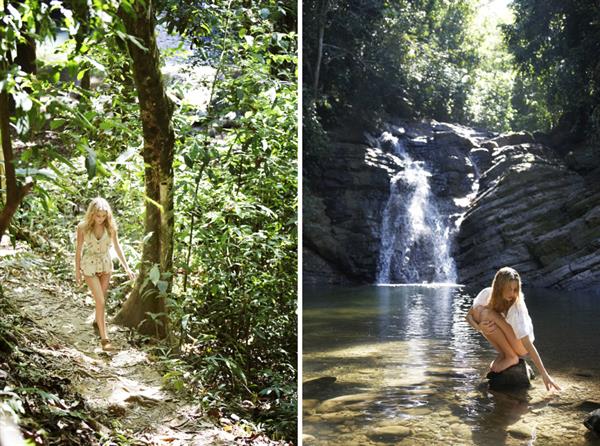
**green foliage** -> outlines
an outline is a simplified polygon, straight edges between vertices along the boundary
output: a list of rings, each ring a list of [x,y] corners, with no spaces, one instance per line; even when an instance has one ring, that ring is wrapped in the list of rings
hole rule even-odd
[[[269,0],[251,3],[234,1],[212,3],[162,2],[165,24],[194,41],[194,59],[211,66],[213,75],[207,81],[210,103],[205,111],[187,102],[187,95],[199,86],[177,75],[170,79],[169,94],[177,102],[173,119],[176,130],[174,288],[166,294],[174,345],[165,361],[165,381],[178,390],[200,392],[205,404],[242,412],[274,437],[291,439],[296,437],[297,301],[297,37],[294,31],[296,8],[284,2]],[[75,224],[80,220],[90,199],[100,194],[111,203],[119,228],[119,236],[130,265],[135,268],[143,244],[144,163],[139,153],[143,139],[138,106],[123,40],[131,38],[124,34],[113,2],[93,2],[86,10],[82,1],[71,2],[72,12],[62,7],[62,23],[49,23],[46,35],[32,35],[40,46],[37,75],[26,74],[12,60],[0,79],[16,100],[18,110],[12,122],[17,128],[17,175],[36,179],[36,186],[14,216],[13,234],[41,241],[41,247],[64,256],[72,255]],[[123,300],[128,289],[122,270],[116,269],[108,302],[109,312]],[[43,38],[60,34],[61,43],[48,46],[41,45]],[[84,89],[80,81],[89,73],[92,87]],[[160,288],[162,280],[151,272],[150,279]],[[22,9],[39,5],[31,0],[18,7]],[[59,24],[69,31],[59,34]]]
[[[178,135],[176,170],[176,207],[178,211],[175,266],[188,275],[189,288],[177,283],[170,310],[173,323],[179,328],[181,347],[186,366],[180,365],[169,373],[170,381],[178,386],[177,369],[191,366],[193,381],[205,391],[207,404],[241,403],[249,399],[258,410],[257,421],[268,421],[267,429],[275,436],[295,437],[296,401],[296,293],[297,147],[296,34],[278,32],[282,4],[265,1],[246,7],[244,3],[230,2],[221,9],[212,11],[212,23],[219,31],[211,44],[217,59],[217,79],[213,88],[213,101],[200,121],[201,131],[190,125],[195,116],[183,106],[175,118]],[[188,261],[186,254],[191,242],[192,254]],[[277,393],[263,391],[277,388]]]
[[[471,76],[477,55],[473,40],[466,31],[474,12],[470,1],[448,2],[419,2],[353,1],[337,2],[322,0],[315,0],[304,3],[304,58],[305,88],[313,90],[313,95],[325,127],[333,126],[338,116],[342,121],[350,116],[366,117],[365,121],[374,120],[384,112],[406,117],[425,116],[444,120],[453,119],[463,121],[468,117],[466,102],[472,82]],[[322,59],[319,65],[319,38],[321,25],[324,25]],[[318,90],[314,91],[317,70],[319,74]]]
[[[554,125],[559,124],[559,119],[563,119],[565,127],[570,129],[576,135],[586,134],[597,137],[600,135],[600,128],[593,117],[599,115],[600,97],[597,90],[600,77],[600,69],[594,56],[598,53],[600,9],[595,0],[575,1],[550,1],[542,3],[530,0],[515,0],[512,6],[515,11],[515,20],[513,25],[505,27],[506,36],[510,50],[514,55],[520,78],[520,91],[529,90],[529,95],[518,95],[516,103],[520,115],[534,114],[538,121]]]
[[[89,426],[96,425],[98,415],[87,407],[79,394],[75,393],[67,386],[68,380],[59,376],[65,364],[58,363],[42,352],[50,351],[46,341],[37,333],[31,331],[32,321],[22,315],[4,296],[0,290],[0,355],[0,415],[9,417],[14,423],[18,423],[26,439],[26,444],[93,444],[96,440],[96,431]],[[25,325],[31,327],[28,332],[22,329]]]

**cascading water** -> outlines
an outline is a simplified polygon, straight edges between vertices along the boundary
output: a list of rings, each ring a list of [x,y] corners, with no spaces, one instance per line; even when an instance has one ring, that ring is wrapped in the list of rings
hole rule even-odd
[[[396,283],[443,282],[456,282],[455,264],[450,255],[450,223],[440,216],[435,198],[430,189],[429,180],[431,174],[425,169],[423,161],[414,161],[407,152],[404,143],[386,131],[376,143],[392,144],[394,155],[398,157],[403,169],[390,180],[390,194],[384,210],[381,228],[381,239],[376,280],[377,284]]]

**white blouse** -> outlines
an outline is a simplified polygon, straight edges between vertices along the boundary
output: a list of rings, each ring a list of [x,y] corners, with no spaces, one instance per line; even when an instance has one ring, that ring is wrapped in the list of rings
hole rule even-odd
[[[533,325],[526,306],[523,294],[521,294],[517,300],[508,310],[506,316],[506,320],[512,327],[517,338],[521,339],[526,336],[529,336],[529,340],[533,343],[535,338],[533,329]],[[473,301],[473,307],[480,305],[484,306],[488,304],[491,297],[492,287],[487,287],[482,290]]]

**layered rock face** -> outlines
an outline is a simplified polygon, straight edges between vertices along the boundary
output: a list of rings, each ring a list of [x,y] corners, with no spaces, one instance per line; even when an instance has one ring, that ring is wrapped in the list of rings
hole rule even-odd
[[[539,143],[529,134],[494,135],[451,124],[395,122],[385,129],[403,144],[412,159],[423,164],[430,175],[428,179],[431,196],[448,225],[459,283],[487,287],[498,268],[507,265],[518,269],[526,285],[570,289],[593,289],[600,284],[600,199],[598,151],[594,146],[575,151],[563,150],[561,155]],[[318,159],[304,159],[305,183],[303,194],[303,276],[306,283],[371,283],[375,281],[380,254],[384,211],[390,195],[390,182],[407,167],[388,144],[369,142],[354,131],[329,135],[333,145]],[[407,229],[400,226],[394,229],[400,234]]]
[[[365,135],[354,136],[349,140],[350,131],[329,136],[334,142],[324,155],[316,159],[304,159],[306,181],[303,193],[303,276],[306,283],[324,282],[337,283],[355,282],[364,283],[375,283],[380,253],[384,213],[390,194],[390,183],[395,176],[408,168],[407,161],[398,156],[391,141],[395,138],[402,143],[411,159],[422,164],[430,176],[428,180],[431,198],[437,202],[437,209],[449,226],[456,228],[456,220],[463,214],[477,176],[477,168],[470,159],[469,152],[490,136],[464,127],[442,124],[396,122],[387,128],[389,138],[382,138],[378,141]],[[425,271],[423,280],[432,280],[431,265],[424,261],[420,268]],[[408,184],[400,193],[408,195],[415,190]],[[394,228],[400,235],[407,230],[399,225]]]
[[[518,270],[527,285],[546,288],[589,289],[600,283],[600,191],[584,176],[568,167],[565,161],[548,148],[522,136],[515,135],[482,143],[490,152],[490,165],[482,165],[479,192],[466,214],[458,235],[456,259],[462,283],[489,284],[496,269],[503,266],[511,266]]]
[[[303,191],[303,275],[306,283],[320,282],[331,283],[374,282],[380,239],[379,231],[382,215],[382,204],[386,201],[389,194],[389,176],[397,171],[398,167],[391,156],[378,149],[368,147],[365,143],[355,142],[335,143],[326,158],[322,158],[320,163],[311,167],[311,187],[305,187]]]

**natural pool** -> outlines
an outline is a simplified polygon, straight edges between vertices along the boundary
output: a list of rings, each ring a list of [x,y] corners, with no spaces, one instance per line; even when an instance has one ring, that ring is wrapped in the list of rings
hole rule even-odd
[[[485,339],[467,324],[465,316],[478,290],[442,285],[415,285],[317,289],[304,287],[303,296],[303,444],[336,445],[376,445],[380,444],[447,445],[595,445],[600,443],[582,424],[588,412],[600,406],[600,297],[543,290],[525,290],[526,302],[533,321],[536,338],[535,344],[547,369],[563,389],[560,393],[547,392],[540,377],[533,379],[531,389],[515,393],[501,393],[488,390],[484,375],[495,354]]]

